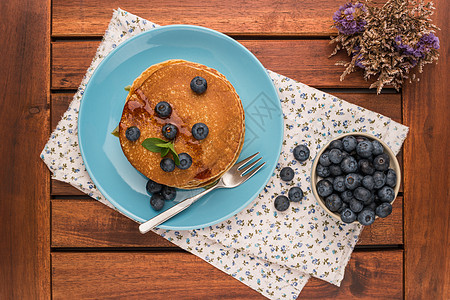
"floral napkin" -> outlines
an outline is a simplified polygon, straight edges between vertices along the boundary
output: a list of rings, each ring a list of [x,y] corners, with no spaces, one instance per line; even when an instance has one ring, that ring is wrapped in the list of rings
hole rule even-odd
[[[219,224],[198,230],[174,231],[157,229],[157,233],[182,248],[194,254],[269,298],[274,299],[296,299],[309,278],[313,276],[339,286],[344,274],[345,268],[362,229],[361,225],[345,224],[334,219],[323,210],[312,194],[310,184],[310,173],[313,157],[333,137],[346,132],[368,132],[380,138],[390,146],[394,153],[398,153],[407,134],[408,128],[384,116],[349,103],[323,92],[273,72],[267,71],[278,91],[284,117],[285,133],[282,150],[275,172],[259,196],[245,209],[233,217]],[[78,111],[85,87],[95,69],[103,58],[121,42],[143,31],[152,29],[157,25],[118,8],[114,13],[102,42],[72,102],[55,129],[41,154],[42,158],[52,172],[54,178],[68,183],[104,204],[115,209],[96,188],[85,169],[78,145],[77,128]],[[293,186],[301,186],[305,196],[301,202],[293,203],[286,212],[276,212],[273,202],[277,195],[286,193]],[[293,159],[292,151],[296,144],[307,144],[311,152],[310,159],[302,164]],[[286,166],[292,167],[296,175],[292,182],[287,183],[280,180],[279,171]]]

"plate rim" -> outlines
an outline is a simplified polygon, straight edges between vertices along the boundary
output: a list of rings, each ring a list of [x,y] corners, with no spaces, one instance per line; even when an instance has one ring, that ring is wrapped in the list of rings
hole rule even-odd
[[[114,53],[134,40],[148,34],[153,34],[157,31],[178,30],[194,30],[206,32],[227,40],[248,54],[267,77],[271,83],[272,90],[277,99],[280,100],[277,91],[266,69],[253,53],[236,40],[220,32],[206,27],[196,25],[176,24],[168,25],[156,27],[142,32],[125,40],[111,51],[107,55],[97,66],[85,86],[83,97],[89,94],[90,83],[97,74],[103,64],[105,64],[110,60]],[[99,191],[108,202],[117,210],[122,214],[130,218],[139,223],[142,223],[141,218],[129,210],[124,208],[121,204],[114,200],[106,190],[100,185],[89,164],[86,160],[86,155],[82,140],[82,135],[79,130],[82,118],[83,104],[87,102],[82,100],[80,104],[77,123],[78,139],[79,146],[84,165],[91,179]],[[162,224],[157,228],[171,230],[190,230],[208,227],[219,223],[230,218],[240,212],[252,202],[264,188],[271,177],[278,163],[278,159],[274,163],[272,168],[269,173],[270,174],[248,200],[242,202],[242,204],[231,212],[213,221],[194,226],[187,225],[185,226],[174,226]],[[277,154],[281,153],[284,134],[284,125],[283,116],[281,115],[280,120],[281,124],[280,141],[277,150]],[[282,113],[281,103],[277,101],[277,105]]]

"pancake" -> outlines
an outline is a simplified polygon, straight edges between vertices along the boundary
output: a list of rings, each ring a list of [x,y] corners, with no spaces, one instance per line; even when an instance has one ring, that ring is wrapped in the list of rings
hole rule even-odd
[[[208,185],[221,177],[236,161],[243,146],[245,131],[245,117],[241,101],[234,88],[224,75],[215,70],[204,65],[183,60],[170,60],[149,67],[133,82],[125,103],[119,127],[119,134],[120,142],[123,152],[131,164],[146,177],[164,185],[185,189],[193,189]],[[178,133],[173,143],[176,153],[187,153],[191,156],[193,161],[189,169],[183,170],[177,167],[171,172],[166,172],[161,169],[160,164],[162,158],[160,153],[151,152],[142,146],[142,142],[148,138],[159,138],[167,141],[162,132],[162,127],[169,123],[174,124],[178,129]],[[191,133],[191,127],[198,122],[208,125],[209,135],[203,140],[196,140]],[[190,87],[190,81],[197,76],[201,76],[207,80],[207,90],[202,94],[195,94]],[[172,108],[172,115],[165,119],[158,117],[154,110],[156,104],[162,101],[168,102]],[[132,126],[138,127],[141,133],[139,139],[135,141],[128,140],[125,135],[126,129]],[[169,152],[165,157],[173,158]]]

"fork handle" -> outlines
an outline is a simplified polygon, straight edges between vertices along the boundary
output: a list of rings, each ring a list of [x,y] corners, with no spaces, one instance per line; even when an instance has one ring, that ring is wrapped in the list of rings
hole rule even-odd
[[[139,231],[144,234],[166,221],[172,217],[183,211],[194,203],[199,199],[216,188],[217,184],[206,190],[196,195],[182,201],[147,221],[143,223],[139,226]]]

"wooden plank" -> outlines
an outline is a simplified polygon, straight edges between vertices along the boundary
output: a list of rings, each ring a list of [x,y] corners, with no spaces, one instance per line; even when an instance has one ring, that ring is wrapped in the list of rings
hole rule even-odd
[[[117,252],[71,253],[57,252],[52,254],[52,290],[54,299],[67,298],[73,299],[123,297],[129,299],[142,298],[163,299],[266,299],[262,295],[195,256],[184,252],[153,253],[133,252]],[[340,288],[320,280],[314,278],[310,280],[301,293],[299,299],[350,299],[354,298],[363,299],[401,299],[403,294],[402,282],[403,276],[403,251],[382,251],[378,252],[354,252],[347,268],[345,277]]]
[[[0,189],[1,193],[0,210],[0,299],[50,299],[50,224],[49,177],[48,169],[40,159],[39,155],[48,137],[49,129],[50,45],[50,1],[0,1],[2,38],[0,44],[2,50],[0,80],[2,86],[0,100],[0,130],[1,134],[0,151],[0,164],[2,168],[0,175]]]
[[[318,2],[311,0],[298,1],[292,0],[280,2],[274,2],[269,0],[251,1],[238,0],[230,1],[209,0],[183,1],[170,0],[149,2],[144,0],[125,0],[121,1],[113,0],[93,0],[89,1],[75,0],[53,0],[53,13],[52,36],[76,36],[103,35],[111,18],[113,9],[121,8],[139,16],[161,25],[178,24],[188,24],[204,26],[230,34],[245,35],[283,35],[306,36],[328,36],[336,31],[331,29],[333,14],[343,2],[336,0],[329,0]],[[382,0],[373,0],[377,3],[382,3]]]
[[[371,83],[364,81],[361,70],[348,75],[344,81],[340,81],[340,76],[345,68],[334,65],[336,61],[349,59],[343,51],[331,58],[327,58],[333,49],[328,40],[238,40],[257,57],[266,68],[312,86],[320,88],[368,88]],[[76,89],[81,82],[86,70],[89,66],[99,44],[97,41],[67,41],[63,42],[53,42],[52,47],[52,89]]]
[[[177,247],[154,233],[143,235],[139,233],[137,224],[133,221],[113,210],[94,200],[58,200],[54,199],[52,203],[52,247],[57,248],[61,247],[76,248],[105,247]],[[392,215],[384,219],[377,220],[375,225],[366,227],[361,235],[358,245],[397,245],[403,243],[403,221],[402,217],[403,213],[403,201],[402,197],[398,197],[395,202]]]
[[[176,247],[176,246],[153,232],[143,235],[139,233],[138,224],[114,210],[109,208],[97,201],[88,199],[86,200],[52,200],[52,240],[51,244],[53,248],[64,247],[76,248],[99,247]]]
[[[324,281],[313,278],[309,281],[297,299],[340,299],[344,300],[351,299],[403,299],[403,251],[398,250],[396,251],[386,251],[354,252],[346,269],[345,276],[339,288]]]
[[[71,42],[52,43],[52,81],[51,85],[53,89],[77,89],[96,52],[99,42],[95,41],[82,42],[78,41],[69,41]]]
[[[424,67],[424,73],[420,76],[420,82],[406,85],[403,90],[403,112],[406,125],[411,126],[405,146],[405,273],[405,295],[407,299],[450,299],[450,220],[449,216],[450,208],[449,193],[450,189],[449,154],[449,91],[449,82],[450,66],[448,60],[449,43],[447,38],[449,33],[448,20],[448,13],[450,9],[449,1],[439,0],[435,2],[437,8],[432,20],[444,30],[438,33],[440,40],[440,55],[438,64]]]

